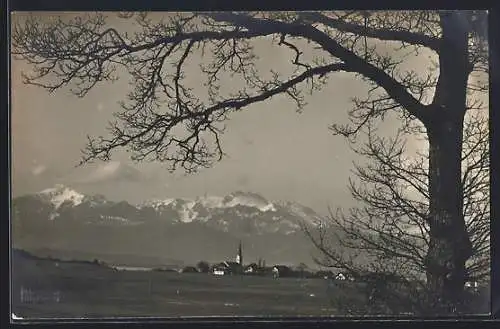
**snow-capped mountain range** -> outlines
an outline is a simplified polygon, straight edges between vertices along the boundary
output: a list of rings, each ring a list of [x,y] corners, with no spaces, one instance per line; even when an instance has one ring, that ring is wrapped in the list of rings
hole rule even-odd
[[[22,248],[45,248],[96,252],[131,253],[145,255],[162,255],[185,261],[199,259],[211,260],[222,258],[236,246],[238,240],[246,241],[255,257],[273,257],[280,261],[286,259],[306,261],[311,259],[309,249],[304,247],[303,225],[310,227],[318,224],[322,218],[311,209],[295,202],[285,201],[270,201],[257,193],[237,191],[224,196],[201,196],[190,198],[167,198],[160,200],[147,200],[136,205],[123,201],[119,202],[111,201],[100,195],[86,195],[66,186],[58,185],[34,194],[18,197],[12,200],[14,244]]]
[[[289,234],[300,230],[302,224],[315,225],[322,219],[311,209],[294,202],[282,201],[270,202],[260,195],[255,193],[238,191],[223,197],[217,196],[207,196],[191,198],[167,198],[163,200],[148,200],[137,205],[133,205],[126,202],[112,202],[102,196],[96,195],[91,196],[80,193],[66,186],[58,185],[33,195],[25,196],[14,200],[14,207],[17,201],[28,198],[38,199],[51,209],[47,219],[51,220],[62,219],[66,215],[87,224],[104,224],[109,223],[139,225],[155,220],[161,220],[174,224],[196,222],[202,222],[212,227],[224,231],[235,230],[246,226],[248,234],[280,233]]]

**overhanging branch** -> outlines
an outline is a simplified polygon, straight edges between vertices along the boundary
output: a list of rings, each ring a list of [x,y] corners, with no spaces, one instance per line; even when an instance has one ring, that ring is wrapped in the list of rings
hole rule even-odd
[[[307,79],[317,75],[322,75],[336,71],[349,71],[349,67],[343,63],[335,63],[313,68],[297,76],[282,83],[274,88],[265,90],[258,94],[252,96],[227,99],[204,109],[197,109],[197,111],[185,111],[174,116],[170,114],[156,115],[154,120],[142,126],[138,133],[128,134],[116,125],[112,127],[112,134],[116,136],[108,141],[102,138],[96,141],[90,140],[87,152],[81,162],[83,164],[94,159],[108,160],[113,149],[133,145],[133,149],[144,154],[156,153],[165,152],[167,147],[177,146],[183,153],[179,156],[165,158],[173,162],[173,170],[179,162],[187,171],[195,170],[188,165],[198,156],[205,158],[212,154],[208,153],[204,144],[202,150],[198,149],[200,138],[193,139],[204,131],[210,131],[216,140],[216,154],[220,158],[223,153],[219,140],[219,136],[222,132],[213,126],[215,120],[211,117],[216,117],[231,110],[238,110],[249,105],[262,101],[284,92]],[[164,139],[171,130],[184,123],[191,125],[193,131],[187,139],[170,138],[165,147],[158,147],[158,145],[165,143]],[[195,165],[206,166],[210,165],[209,161],[197,161]],[[153,140],[151,136],[160,136]],[[145,156],[138,155],[141,159]]]
[[[386,41],[398,41],[414,45],[424,46],[438,52],[440,47],[440,39],[423,34],[409,31],[401,31],[382,28],[375,28],[348,22],[341,19],[332,18],[318,12],[305,12],[299,14],[299,17],[311,23],[319,23],[341,31]]]
[[[272,20],[258,18],[247,15],[227,12],[229,13],[223,13],[209,14],[212,19],[229,22],[237,26],[245,28],[249,31],[256,31],[274,33],[285,33],[292,36],[302,37],[308,40],[315,42],[331,55],[343,61],[351,70],[351,72],[356,72],[371,80],[384,89],[389,95],[412,115],[425,123],[428,121],[429,109],[410,94],[402,84],[392,77],[382,69],[368,62],[340,44],[327,34],[310,25],[306,25],[297,23],[288,23]]]

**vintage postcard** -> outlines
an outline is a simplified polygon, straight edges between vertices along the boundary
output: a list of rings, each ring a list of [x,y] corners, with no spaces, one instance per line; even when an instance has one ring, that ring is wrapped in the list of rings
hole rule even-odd
[[[348,317],[371,316],[425,317],[490,314],[490,244],[488,20],[487,11],[343,11],[225,12],[11,12],[11,136],[12,143],[11,258],[12,263],[11,312],[13,320],[60,319],[218,317]]]

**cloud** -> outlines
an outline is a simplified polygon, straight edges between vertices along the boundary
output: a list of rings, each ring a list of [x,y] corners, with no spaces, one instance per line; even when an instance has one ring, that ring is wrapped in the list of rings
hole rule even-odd
[[[129,165],[123,163],[119,161],[110,161],[98,165],[89,172],[80,176],[75,179],[75,182],[80,183],[85,183],[89,184],[93,183],[124,182],[137,182],[142,181],[149,180],[149,177],[141,172],[141,171]]]
[[[46,172],[47,168],[45,165],[40,165],[42,164],[38,165],[37,165],[31,169],[31,173],[35,176],[38,176]]]

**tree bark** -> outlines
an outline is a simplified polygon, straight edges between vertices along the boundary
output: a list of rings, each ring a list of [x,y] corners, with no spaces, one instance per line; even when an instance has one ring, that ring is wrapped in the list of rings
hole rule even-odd
[[[440,56],[440,74],[432,106],[432,113],[426,125],[429,142],[429,183],[430,205],[429,214],[430,236],[430,244],[427,256],[427,281],[429,289],[434,294],[432,307],[439,312],[453,312],[459,310],[463,295],[466,272],[465,263],[472,253],[472,248],[463,216],[463,189],[461,183],[461,159],[463,135],[463,123],[466,110],[466,97],[467,81],[471,70],[468,59],[468,27],[458,12],[440,14],[443,32]]]
[[[436,293],[438,298],[437,302],[441,302],[445,305],[455,307],[461,300],[466,274],[465,263],[471,255],[472,247],[467,233],[462,211],[463,203],[461,179],[461,161],[462,125],[460,121],[444,120],[433,130],[429,131],[429,180],[430,202],[430,244],[427,257],[428,284],[431,291]]]

